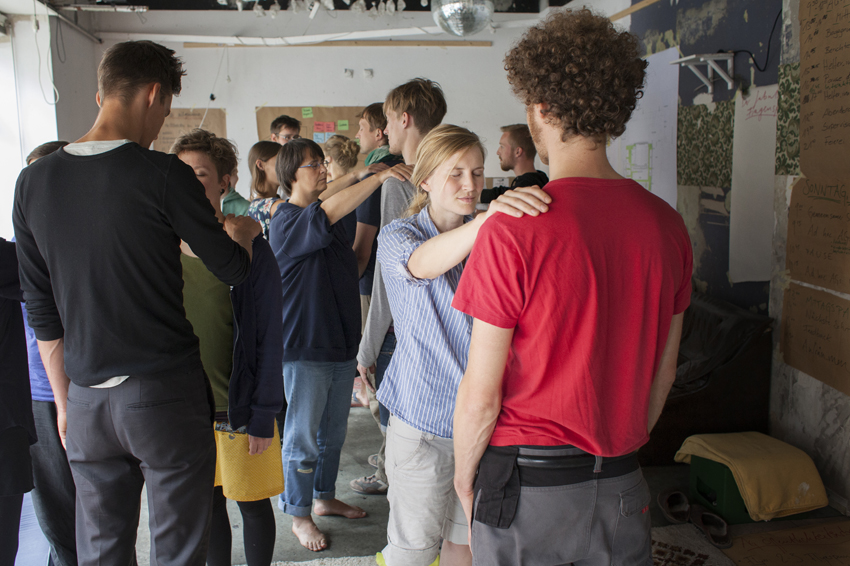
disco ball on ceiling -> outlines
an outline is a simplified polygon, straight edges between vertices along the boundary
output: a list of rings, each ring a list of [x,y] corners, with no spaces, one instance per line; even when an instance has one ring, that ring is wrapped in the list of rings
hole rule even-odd
[[[446,32],[461,37],[475,34],[487,27],[494,11],[494,6],[492,0],[431,0],[432,15],[436,23]]]

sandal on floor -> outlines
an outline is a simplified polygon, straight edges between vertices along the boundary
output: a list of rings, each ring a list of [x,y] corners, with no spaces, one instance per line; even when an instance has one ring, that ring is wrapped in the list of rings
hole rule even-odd
[[[710,512],[703,507],[695,504],[690,507],[689,520],[703,531],[711,543],[718,548],[729,548],[733,545],[727,522],[719,516]]]
[[[689,518],[690,506],[687,496],[682,492],[674,489],[670,489],[659,493],[657,498],[657,502],[660,509],[665,518],[672,524],[682,524],[688,522]]]

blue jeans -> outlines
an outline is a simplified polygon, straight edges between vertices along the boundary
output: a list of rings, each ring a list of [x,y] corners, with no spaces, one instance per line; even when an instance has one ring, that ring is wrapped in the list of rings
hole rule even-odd
[[[285,490],[279,500],[279,508],[289,515],[304,517],[311,515],[313,499],[334,499],[341,451],[345,439],[353,385],[356,369],[356,359],[345,362],[323,362],[299,361],[283,363],[284,388],[288,406],[285,423],[282,454],[285,484]]]
[[[394,333],[388,332],[385,337],[381,347],[379,355],[376,362],[376,370],[375,374],[376,390],[380,387],[385,373],[389,365],[396,346],[396,338]],[[380,421],[380,426],[384,432],[388,424],[390,413],[386,407],[379,403]]]

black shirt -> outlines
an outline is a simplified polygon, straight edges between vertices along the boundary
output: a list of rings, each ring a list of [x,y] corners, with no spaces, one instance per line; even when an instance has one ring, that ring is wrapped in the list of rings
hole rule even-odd
[[[481,198],[481,203],[486,204],[494,200],[509,190],[524,187],[538,186],[542,188],[550,181],[544,172],[538,170],[515,177],[509,187],[495,187],[492,189],[486,189],[482,191]]]
[[[192,169],[173,155],[148,150],[134,143],[126,143],[118,148],[92,156],[74,156],[61,149],[23,169],[16,186],[13,219],[17,241],[21,280],[30,324],[39,340],[48,341],[64,337],[65,372],[77,385],[92,386],[116,376],[153,374],[201,368],[198,341],[183,311],[180,239],[185,240],[213,274],[229,285],[239,285],[249,274],[251,264],[246,251],[227,236]]]
[[[15,427],[22,427],[28,432],[31,444],[36,443],[36,433],[33,419],[29,379],[26,340],[21,308],[21,294],[15,244],[0,238],[0,432]]]

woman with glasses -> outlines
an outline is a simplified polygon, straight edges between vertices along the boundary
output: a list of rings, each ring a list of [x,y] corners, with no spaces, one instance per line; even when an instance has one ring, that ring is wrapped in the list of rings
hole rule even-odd
[[[360,331],[358,271],[355,255],[339,221],[351,212],[390,177],[406,180],[412,172],[412,167],[402,165],[380,172],[357,184],[346,188],[336,182],[329,187],[327,181],[327,163],[322,149],[311,140],[297,139],[281,147],[276,166],[277,177],[288,200],[280,205],[270,224],[270,242],[276,256],[283,284],[284,355],[283,360],[284,388],[289,408],[286,415],[282,453],[286,488],[278,506],[293,518],[292,530],[303,546],[314,551],[325,550],[328,541],[312,520],[311,513],[358,518],[365,517],[365,511],[335,499],[335,487],[341,449],[345,439]]]

